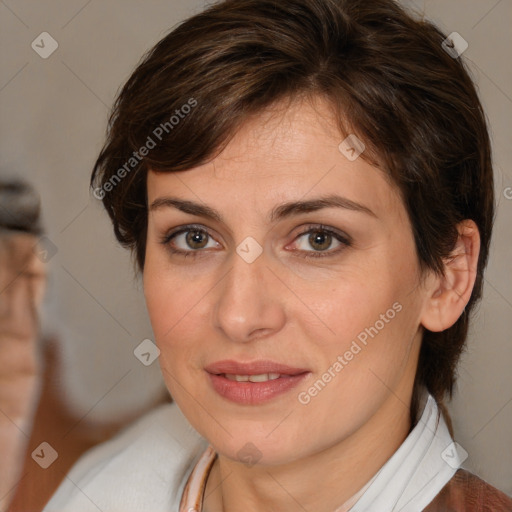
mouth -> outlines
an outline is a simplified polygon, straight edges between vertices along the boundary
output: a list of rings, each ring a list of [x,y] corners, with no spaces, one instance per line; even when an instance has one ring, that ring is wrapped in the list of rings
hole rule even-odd
[[[305,368],[293,367],[269,360],[260,360],[248,363],[231,360],[226,360],[213,363],[204,368],[209,373],[217,375],[221,375],[243,377],[257,377],[268,376],[267,380],[272,380],[284,376],[293,376],[310,371]],[[259,382],[258,379],[252,382]]]
[[[225,374],[219,374],[229,380],[240,382],[264,382],[277,379],[281,377],[281,374],[277,373],[267,373],[269,374],[247,375]]]
[[[310,374],[310,370],[286,365],[271,361],[257,361],[250,363],[244,363],[230,360],[222,361],[209,365],[205,368],[214,391],[224,398],[237,404],[254,405],[261,404],[290,391],[300,383],[306,376]]]

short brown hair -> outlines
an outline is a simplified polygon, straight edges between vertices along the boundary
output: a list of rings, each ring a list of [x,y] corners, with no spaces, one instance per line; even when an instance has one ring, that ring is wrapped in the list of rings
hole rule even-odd
[[[494,214],[494,193],[490,143],[485,116],[474,85],[460,57],[446,52],[442,44],[446,37],[432,22],[414,17],[391,0],[225,0],[182,22],[146,54],[118,95],[110,119],[107,141],[95,164],[91,182],[112,220],[118,241],[134,250],[139,267],[143,272],[147,226],[146,170],[177,171],[203,164],[219,154],[246,119],[281,101],[303,96],[321,96],[331,102],[342,136],[354,133],[367,145],[362,157],[380,167],[399,189],[411,221],[420,267],[442,274],[444,261],[453,249],[457,236],[456,224],[465,219],[473,219],[478,226],[481,242],[476,282],[465,311],[453,326],[442,332],[424,331],[411,408],[412,425],[416,424],[421,386],[425,386],[442,408],[445,394],[452,395],[456,366],[466,340],[470,312],[482,293],[483,273],[487,261]]]

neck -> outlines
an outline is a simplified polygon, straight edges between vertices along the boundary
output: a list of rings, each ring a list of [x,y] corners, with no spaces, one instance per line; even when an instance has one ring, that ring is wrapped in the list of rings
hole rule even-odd
[[[411,400],[402,402],[395,394],[391,394],[369,421],[354,433],[340,442],[308,457],[281,466],[257,465],[250,467],[219,454],[210,472],[204,495],[203,512],[233,512],[237,511],[256,512],[264,510],[294,511],[302,509],[320,512],[333,512],[360,490],[378,471],[400,446],[409,433],[411,427],[408,407],[403,406]]]

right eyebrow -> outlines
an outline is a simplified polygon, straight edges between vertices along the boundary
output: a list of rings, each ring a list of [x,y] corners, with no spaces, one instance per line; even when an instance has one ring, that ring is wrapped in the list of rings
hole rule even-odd
[[[214,209],[204,205],[190,201],[171,197],[162,197],[154,200],[150,205],[149,210],[152,211],[167,207],[175,208],[183,212],[188,214],[210,218],[219,222],[223,222],[221,214]]]

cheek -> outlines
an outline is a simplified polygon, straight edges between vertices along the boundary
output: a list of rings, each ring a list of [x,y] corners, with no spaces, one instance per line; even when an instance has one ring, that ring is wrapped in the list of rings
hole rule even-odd
[[[184,385],[188,393],[197,394],[197,390],[192,389],[193,382],[189,381],[188,362],[192,355],[188,353],[192,348],[191,344],[186,341],[186,333],[182,332],[187,325],[187,319],[186,312],[191,308],[186,308],[183,300],[180,300],[180,294],[174,283],[170,282],[168,277],[162,278],[162,274],[156,271],[151,265],[145,266],[144,283],[144,291],[148,313],[155,338],[154,340],[160,351],[159,362],[163,378],[170,393],[176,401],[181,400]]]
[[[192,279],[186,280],[186,276],[181,277],[179,269],[172,269],[166,261],[163,252],[148,244],[146,255],[143,279],[144,294],[148,312],[154,333],[158,340],[162,341],[168,332],[169,334],[174,326],[178,326],[180,321],[192,308],[196,287]]]
[[[407,351],[409,336],[409,330],[405,329],[403,304],[394,297],[375,297],[367,301],[364,307],[345,301],[345,308],[333,313],[331,327],[338,334],[330,337],[330,341],[325,337],[317,338],[323,346],[319,347],[325,356],[321,370],[327,370],[337,363],[338,374],[342,377],[338,381],[353,391],[367,389],[371,382],[371,370],[381,376],[386,383],[395,369],[399,369],[402,360]]]
[[[164,313],[168,306],[165,299],[164,287],[160,286],[157,274],[150,261],[146,260],[143,277],[143,284],[145,300],[153,331],[157,338],[160,338],[161,325],[165,319]]]
[[[348,343],[366,329],[372,327],[377,321],[379,330],[391,323],[396,315],[396,306],[393,310],[393,304],[400,301],[403,295],[397,281],[389,277],[385,280],[378,276],[384,272],[373,272],[362,267],[334,277],[323,285],[309,283],[296,293],[302,297],[304,302],[315,315],[318,321],[311,325],[318,325],[317,330],[323,330],[322,335],[315,338],[318,343],[324,343],[328,345],[336,345]],[[302,317],[296,311],[297,319]]]
[[[152,328],[155,338],[155,342],[161,351],[160,364],[167,367],[168,365],[167,361],[174,359],[169,357],[168,351],[174,344],[177,349],[177,344],[172,341],[176,339],[175,334],[180,325],[179,319],[183,317],[183,300],[179,300],[180,296],[180,291],[166,273],[150,259],[146,261],[143,279],[145,300]]]
[[[303,327],[309,331],[308,338],[320,349],[318,353],[320,357],[318,370],[322,372],[330,368],[339,361],[338,356],[342,358],[343,371],[333,372],[340,377],[335,380],[352,389],[368,389],[372,380],[376,381],[378,377],[372,376],[370,369],[387,383],[406,364],[411,342],[417,330],[417,323],[420,307],[417,293],[410,293],[415,281],[414,264],[403,268],[399,259],[386,259],[382,258],[379,265],[362,265],[350,273],[346,273],[336,281],[336,287],[331,283],[320,292],[314,287],[310,287],[307,302],[322,321]],[[304,294],[308,293],[304,288]]]
[[[146,304],[156,343],[161,352],[160,364],[174,375],[183,374],[193,364],[195,369],[197,356],[199,349],[198,345],[204,337],[204,328],[207,316],[205,295],[210,287],[206,286],[203,281],[197,282],[178,272],[154,265],[150,262],[145,268],[143,279]]]

